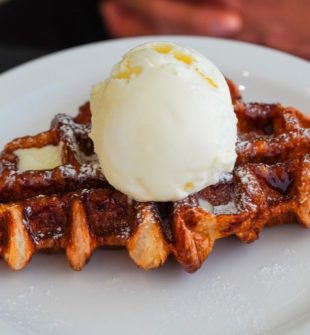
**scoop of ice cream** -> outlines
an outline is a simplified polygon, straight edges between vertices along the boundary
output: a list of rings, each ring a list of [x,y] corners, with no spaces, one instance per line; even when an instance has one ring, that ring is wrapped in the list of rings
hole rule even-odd
[[[91,136],[104,174],[112,186],[138,201],[176,201],[217,182],[221,173],[232,171],[236,159],[235,144],[237,135],[236,122],[228,86],[222,74],[214,64],[197,52],[171,43],[149,43],[137,47],[128,52],[119,63],[115,65],[109,79],[93,87],[91,98],[92,124]]]

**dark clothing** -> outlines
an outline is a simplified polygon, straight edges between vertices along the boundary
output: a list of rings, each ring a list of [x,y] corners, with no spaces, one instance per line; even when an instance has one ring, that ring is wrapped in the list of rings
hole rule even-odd
[[[0,46],[21,47],[34,48],[49,51],[55,50],[104,39],[108,37],[102,24],[97,7],[98,0],[12,0],[0,6]]]

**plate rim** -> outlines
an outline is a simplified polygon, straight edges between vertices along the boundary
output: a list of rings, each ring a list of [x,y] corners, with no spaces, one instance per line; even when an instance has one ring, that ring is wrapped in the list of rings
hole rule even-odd
[[[202,40],[213,42],[230,44],[234,46],[247,47],[254,50],[255,49],[281,57],[285,57],[291,60],[310,67],[310,62],[298,56],[279,50],[269,47],[248,42],[222,38],[193,35],[145,35],[146,36],[116,38],[112,39],[92,42],[71,47],[55,51],[28,61],[7,70],[0,74],[0,80],[14,72],[19,71],[32,66],[39,62],[48,61],[53,58],[98,46],[103,45],[114,45],[129,42],[138,41],[143,41],[147,39],[158,40],[174,40],[189,39],[197,41]]]
[[[244,47],[249,48],[254,51],[259,50],[265,54],[268,54],[277,57],[281,57],[291,62],[298,63],[303,66],[307,66],[310,74],[310,62],[307,61],[299,57],[277,50],[268,47],[257,45],[251,43],[225,39],[201,36],[181,35],[148,35],[150,36],[120,38],[116,39],[94,42],[73,47],[54,52],[24,63],[1,73],[0,76],[0,85],[11,77],[17,75],[23,71],[29,71],[37,64],[41,64],[63,56],[73,54],[82,50],[87,50],[87,49],[100,46],[111,47],[118,44],[135,42],[140,43],[148,39],[157,40],[177,40],[177,44],[181,39],[194,40],[198,42],[203,40],[213,42],[232,45],[235,47]],[[296,321],[294,329],[285,331],[281,334],[295,334],[299,330],[303,332],[310,329],[310,319],[308,315],[306,319],[302,318]],[[0,318],[0,330],[9,331],[13,335],[18,335],[22,333],[18,329],[14,329]]]

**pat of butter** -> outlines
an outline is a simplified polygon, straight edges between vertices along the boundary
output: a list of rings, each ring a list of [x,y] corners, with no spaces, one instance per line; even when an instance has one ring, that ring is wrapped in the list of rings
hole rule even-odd
[[[48,145],[41,148],[18,149],[14,153],[18,158],[19,162],[18,163],[18,170],[22,172],[32,170],[49,170],[54,168],[62,164],[61,155],[59,146]]]

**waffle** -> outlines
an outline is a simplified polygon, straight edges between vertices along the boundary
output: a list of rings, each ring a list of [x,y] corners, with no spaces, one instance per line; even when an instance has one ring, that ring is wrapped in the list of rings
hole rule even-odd
[[[135,264],[144,269],[160,267],[171,253],[188,273],[197,270],[210,254],[217,239],[233,235],[246,242],[251,242],[257,239],[263,227],[298,221],[304,227],[310,227],[309,211],[310,173],[310,119],[293,108],[285,108],[279,104],[244,104],[237,89],[229,80],[230,88],[238,121],[237,161],[232,173],[222,175],[219,182],[181,201],[171,203],[135,202],[109,185],[102,174],[89,137],[90,119],[89,104],[84,105],[75,119],[65,115],[56,116],[47,132],[14,140],[6,145],[0,157],[0,254],[13,271],[26,267],[35,251],[65,251],[70,264],[74,270],[81,270],[97,247],[126,247]],[[19,149],[44,147],[51,144],[60,146],[62,165],[50,170],[20,172],[15,151]]]
[[[90,129],[90,117],[89,104],[85,104],[80,109],[76,119],[64,114],[59,114],[53,119],[50,130],[39,134],[35,136],[28,136],[16,139],[6,145],[3,151],[0,155],[0,203],[11,202],[17,201],[38,195],[58,194],[79,189],[105,186],[107,183],[100,170],[98,162],[93,150],[93,144],[91,140],[88,136]],[[45,147],[51,145],[59,145],[61,153],[61,165],[52,170],[29,171],[21,172],[18,169],[18,160],[14,152],[20,149],[39,148]]]

